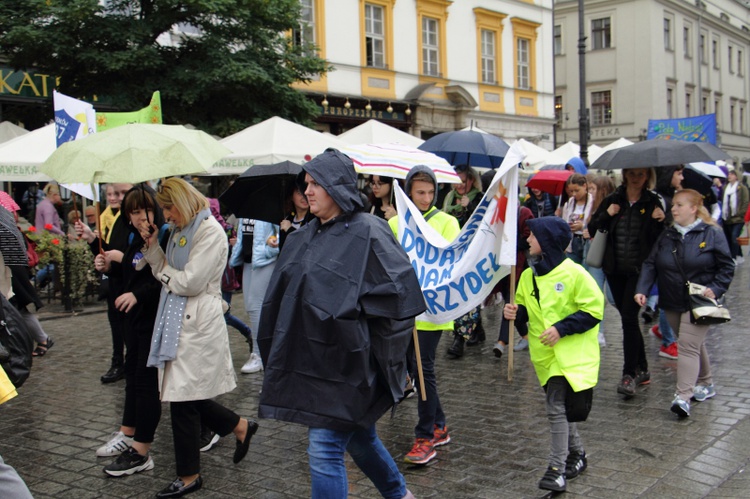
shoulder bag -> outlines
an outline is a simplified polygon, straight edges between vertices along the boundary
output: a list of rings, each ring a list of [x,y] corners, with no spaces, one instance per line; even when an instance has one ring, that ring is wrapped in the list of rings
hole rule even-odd
[[[598,230],[591,241],[585,261],[589,267],[597,268],[601,268],[602,266],[607,243],[607,238],[608,234],[607,231]]]
[[[725,323],[731,320],[729,310],[723,304],[723,297],[718,299],[709,298],[703,294],[706,286],[690,282],[686,277],[676,253],[677,250],[675,246],[672,251],[677,266],[684,280],[687,288],[690,310],[690,319],[691,323],[699,325],[709,325]]]

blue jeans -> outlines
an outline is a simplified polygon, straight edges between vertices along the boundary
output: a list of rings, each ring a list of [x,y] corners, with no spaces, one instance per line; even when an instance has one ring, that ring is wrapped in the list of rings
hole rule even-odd
[[[581,235],[574,235],[571,242],[571,252],[565,254],[570,259],[579,264],[583,264],[585,256],[584,255],[584,244],[585,242]]]
[[[344,453],[348,452],[356,464],[373,483],[384,498],[391,499],[402,499],[406,494],[405,480],[392,457],[384,447],[376,432],[374,423],[371,427],[347,432],[320,428],[309,428],[308,433],[309,442],[308,451],[312,490],[311,499],[346,499],[348,495],[348,483],[344,457]]]
[[[36,274],[35,279],[38,287],[44,287],[49,281],[53,281],[55,277],[55,264],[48,264],[48,265],[39,269]]]
[[[663,309],[659,309],[659,330],[662,336],[662,344],[666,347],[670,345],[676,341],[675,334],[673,330],[666,317],[666,315]]]
[[[222,291],[222,297],[230,307],[224,315],[224,319],[227,325],[232,327],[239,331],[246,339],[249,343],[250,353],[253,353],[252,334],[251,328],[244,323],[238,318],[232,315],[231,314],[231,304],[233,293],[230,291]]]

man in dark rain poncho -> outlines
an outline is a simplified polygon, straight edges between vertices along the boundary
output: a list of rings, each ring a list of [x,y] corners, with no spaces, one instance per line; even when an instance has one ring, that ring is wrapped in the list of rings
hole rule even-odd
[[[398,245],[384,221],[362,212],[362,203],[356,187],[356,176],[351,159],[337,151],[328,150],[304,165],[310,211],[318,218],[288,236],[271,279],[263,305],[258,334],[258,343],[265,370],[259,410],[260,417],[300,423],[309,427],[309,457],[313,498],[346,498],[348,491],[344,455],[346,450],[385,498],[412,497],[392,458],[376,434],[375,423],[403,394],[406,354],[416,316],[425,310],[424,300],[414,271],[403,249]]]

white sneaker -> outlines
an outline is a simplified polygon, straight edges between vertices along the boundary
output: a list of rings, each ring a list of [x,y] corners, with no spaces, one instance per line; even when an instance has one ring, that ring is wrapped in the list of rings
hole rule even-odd
[[[738,266],[742,265],[744,262],[744,257],[742,256],[737,256],[735,260],[735,264]]]
[[[117,431],[112,434],[112,438],[103,446],[97,449],[96,453],[97,457],[109,457],[118,456],[133,446],[133,438],[125,436],[123,432]]]
[[[258,372],[264,369],[260,358],[257,354],[253,353],[250,356],[250,357],[246,363],[245,363],[241,369],[241,373],[246,374]]]

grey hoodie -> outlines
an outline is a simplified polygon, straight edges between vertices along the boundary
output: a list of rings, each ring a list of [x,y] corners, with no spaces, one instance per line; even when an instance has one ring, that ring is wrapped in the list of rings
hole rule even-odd
[[[412,180],[415,174],[422,172],[427,173],[432,180],[433,184],[435,188],[435,195],[433,199],[429,209],[426,211],[430,211],[435,205],[437,200],[438,185],[436,177],[432,169],[425,165],[416,165],[408,172],[405,183],[405,190],[406,194],[410,197]]]

